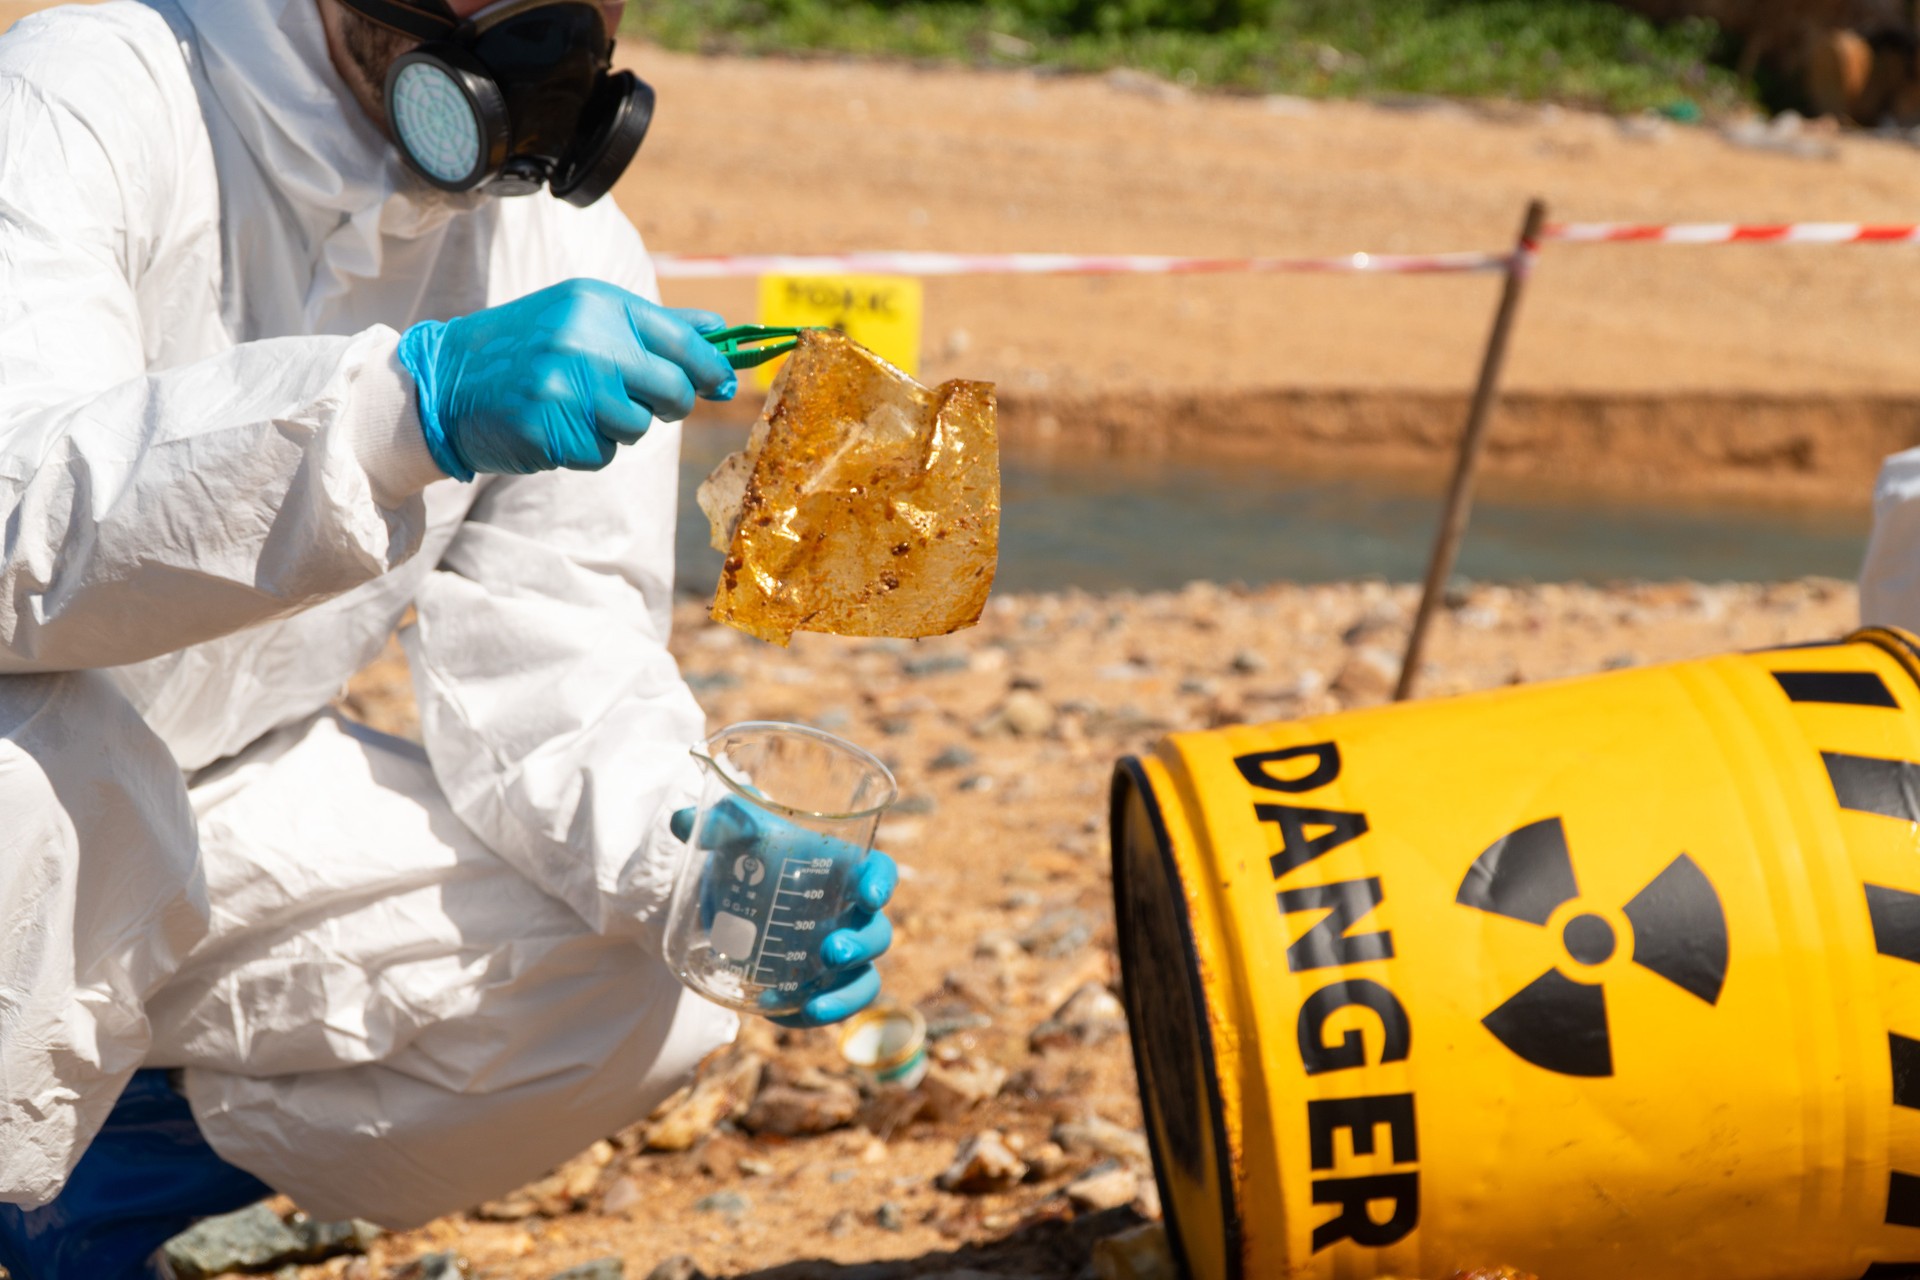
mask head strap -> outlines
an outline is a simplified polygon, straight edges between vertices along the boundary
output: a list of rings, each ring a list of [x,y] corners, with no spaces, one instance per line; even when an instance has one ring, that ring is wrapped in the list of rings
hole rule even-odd
[[[460,26],[459,20],[440,7],[410,4],[400,0],[339,0],[343,5],[367,20],[401,34],[425,41],[444,39]]]

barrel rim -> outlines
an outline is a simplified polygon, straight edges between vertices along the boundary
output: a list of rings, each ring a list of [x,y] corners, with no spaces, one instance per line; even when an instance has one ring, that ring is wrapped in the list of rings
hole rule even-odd
[[[1135,977],[1127,939],[1138,936],[1129,919],[1126,860],[1121,837],[1122,808],[1132,790],[1140,794],[1169,883],[1185,888],[1162,812],[1139,757],[1128,755],[1116,762],[1110,794],[1110,849],[1123,990],[1128,1007],[1129,1038],[1138,1080],[1146,1055],[1145,1030],[1134,1006]],[[1227,1280],[1244,1280],[1244,1250],[1239,1207],[1211,1027],[1211,1018],[1189,911],[1173,911],[1176,919],[1191,997],[1200,1016],[1199,1036],[1203,1086],[1215,1151],[1215,1172],[1220,1190]],[[1168,1238],[1182,1275],[1194,1275],[1180,1231],[1172,1190],[1166,1171],[1169,1165],[1142,1088],[1143,1117]]]
[[[1920,639],[1904,628],[1888,625],[1878,625],[1859,628],[1837,643],[1866,643],[1875,645],[1890,654],[1916,684],[1920,687]]]

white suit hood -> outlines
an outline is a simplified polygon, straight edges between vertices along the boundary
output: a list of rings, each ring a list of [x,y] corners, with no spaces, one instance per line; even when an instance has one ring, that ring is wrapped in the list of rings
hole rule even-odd
[[[312,281],[304,296],[303,317],[310,332],[347,332],[360,325],[339,312],[353,281],[373,281],[384,275],[389,239],[412,240],[440,230],[455,214],[481,207],[484,196],[443,193],[412,174],[389,139],[363,110],[332,63],[316,0],[173,0],[192,25],[205,81],[225,118],[212,136],[220,170],[233,172],[232,156],[220,153],[239,145],[266,174],[312,236],[306,245],[260,246],[272,252],[294,252],[314,264]]]

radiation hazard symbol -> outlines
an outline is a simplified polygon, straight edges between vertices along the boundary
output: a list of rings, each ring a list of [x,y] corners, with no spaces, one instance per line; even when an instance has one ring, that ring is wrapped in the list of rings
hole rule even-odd
[[[1683,852],[1621,909],[1630,926],[1631,960],[1710,1006],[1718,1002],[1728,968],[1728,940],[1725,917],[1717,892],[1693,860]],[[1604,983],[1580,981],[1556,965],[1483,1018],[1483,1025],[1506,1047],[1531,1065],[1571,1077],[1607,1077],[1613,1074],[1612,1036]],[[1543,928],[1560,908],[1580,896],[1562,819],[1550,818],[1518,828],[1481,853],[1466,874],[1455,900],[1461,905]],[[1574,967],[1598,965],[1612,958],[1621,944],[1613,924],[1596,912],[1582,912],[1565,921],[1561,940]]]

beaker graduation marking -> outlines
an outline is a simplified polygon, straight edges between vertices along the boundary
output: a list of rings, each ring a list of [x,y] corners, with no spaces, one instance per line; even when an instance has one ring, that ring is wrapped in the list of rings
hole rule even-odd
[[[809,958],[809,949],[788,947],[770,957],[768,953],[778,936],[785,942],[783,931],[789,929],[798,933],[810,933],[817,929],[819,921],[808,916],[805,906],[799,907],[800,917],[782,919],[783,899],[790,896],[797,897],[803,902],[823,900],[826,895],[826,889],[806,889],[801,886],[803,877],[831,874],[835,864],[831,858],[798,859],[788,858],[783,861],[767,913],[766,924],[752,970],[753,980],[783,991],[793,991],[799,983],[790,977],[781,980],[781,974],[792,974],[792,968],[776,969],[769,976],[768,963],[805,964]]]

